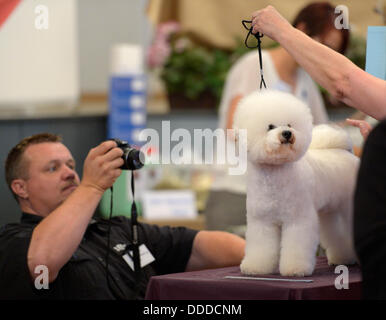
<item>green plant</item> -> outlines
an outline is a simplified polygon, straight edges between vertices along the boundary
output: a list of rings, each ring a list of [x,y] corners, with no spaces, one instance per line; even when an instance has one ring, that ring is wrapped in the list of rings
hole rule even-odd
[[[365,38],[353,33],[351,33],[350,42],[347,50],[346,55],[352,62],[362,69],[365,69],[366,55],[366,42]]]
[[[220,100],[224,84],[229,70],[232,65],[242,54],[246,53],[248,49],[243,49],[244,45],[238,44],[234,50],[229,51],[218,49],[211,49],[197,45],[191,42],[186,35],[176,34],[171,37],[170,41],[171,51],[162,68],[161,75],[167,89],[170,94],[179,93],[190,99],[197,99],[202,93],[210,93],[216,98],[217,104]]]

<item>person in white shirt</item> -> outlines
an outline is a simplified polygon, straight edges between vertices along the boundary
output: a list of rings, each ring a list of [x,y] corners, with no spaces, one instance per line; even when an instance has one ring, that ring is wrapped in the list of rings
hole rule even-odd
[[[311,109],[314,121],[314,124],[328,123],[328,117],[320,91],[316,85],[310,77],[303,69],[296,66],[290,73],[293,73],[293,83],[289,83],[281,78],[280,73],[276,65],[291,57],[283,57],[287,54],[283,48],[279,47],[271,50],[262,50],[262,55],[264,79],[268,89],[275,89],[291,93],[304,101]],[[259,74],[258,53],[256,49],[242,57],[237,61],[231,69],[228,75],[221,102],[219,112],[219,127],[225,129],[232,129],[233,114],[239,100],[243,97],[255,91],[258,91],[260,78]]]

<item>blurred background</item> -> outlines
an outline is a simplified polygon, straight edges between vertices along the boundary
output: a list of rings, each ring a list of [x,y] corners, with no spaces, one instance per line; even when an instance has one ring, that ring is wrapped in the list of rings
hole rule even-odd
[[[5,183],[4,174],[4,162],[10,148],[25,136],[44,131],[61,134],[78,164],[77,170],[81,176],[83,162],[90,149],[112,135],[137,145],[141,145],[133,133],[146,127],[162,132],[162,121],[170,121],[171,131],[182,127],[193,134],[194,129],[216,129],[218,125],[218,109],[228,71],[239,58],[250,51],[243,45],[246,34],[240,20],[249,19],[253,11],[271,4],[290,22],[301,8],[313,1],[299,0],[284,1],[244,0],[110,0],[0,0],[0,154],[2,165],[0,176],[0,203],[5,207],[0,216],[0,225],[19,220],[20,212]],[[140,202],[147,191],[184,190],[190,191],[194,198],[194,208],[189,204],[185,209],[191,213],[173,217],[172,207],[167,218],[150,213],[152,223],[185,225],[196,228],[206,228],[205,206],[210,193],[211,184],[216,180],[216,170],[209,165],[172,165],[148,165],[135,176],[139,187],[136,194]],[[361,68],[365,69],[367,26],[384,26],[386,0],[332,0],[331,5],[344,5],[348,7],[351,38],[346,55]],[[129,214],[131,195],[128,174],[124,174],[117,183],[114,196],[117,214]],[[355,111],[333,99],[320,87],[330,120],[336,122],[344,119]],[[144,80],[144,85],[123,94],[113,81],[125,78],[133,81]],[[105,195],[97,214],[108,216],[109,194]],[[146,207],[153,212],[157,210],[150,193]],[[276,44],[264,36],[263,48],[272,48]],[[130,102],[125,110],[120,105],[119,97]],[[131,97],[144,97],[142,104]],[[130,117],[136,107],[136,117]],[[180,196],[177,191],[171,198]],[[146,221],[146,213],[143,209],[143,217]]]

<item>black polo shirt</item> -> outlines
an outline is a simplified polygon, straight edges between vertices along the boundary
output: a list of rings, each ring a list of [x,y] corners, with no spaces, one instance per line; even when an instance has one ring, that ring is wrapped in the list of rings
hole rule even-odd
[[[111,219],[109,266],[108,264],[109,277],[106,276],[106,263],[108,220],[98,219],[91,221],[78,248],[68,262],[63,266],[55,280],[50,284],[48,289],[36,289],[30,275],[27,263],[27,254],[33,229],[43,218],[32,214],[23,213],[20,224],[8,224],[0,229],[0,299],[131,299],[144,297],[148,281],[151,276],[184,271],[192,250],[193,241],[197,231],[182,227],[174,228],[143,224],[139,224],[139,242],[146,245],[148,249],[156,260],[142,269],[140,280],[137,281],[134,273],[122,256],[127,252],[124,248],[128,248],[130,244],[131,234],[130,220],[124,217],[115,217]],[[61,248],[55,248],[59,253]]]

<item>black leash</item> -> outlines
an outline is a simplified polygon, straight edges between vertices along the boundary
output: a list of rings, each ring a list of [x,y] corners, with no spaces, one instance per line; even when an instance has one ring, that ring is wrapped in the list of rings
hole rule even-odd
[[[253,30],[252,26],[248,27],[245,23],[252,23],[252,21],[248,20],[242,20],[242,23],[244,27],[248,32],[247,36],[245,40],[245,44],[247,48],[258,48],[259,57],[260,71],[261,80],[260,83],[260,89],[261,91],[263,84],[265,89],[266,88],[266,84],[264,80],[263,71],[262,57],[261,48],[261,39],[264,35],[260,33],[253,34],[252,31]],[[251,34],[257,39],[257,45],[255,46],[249,46],[248,43],[248,39]]]

